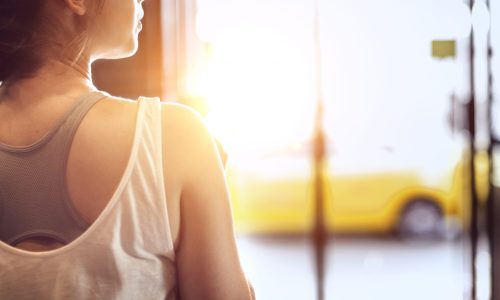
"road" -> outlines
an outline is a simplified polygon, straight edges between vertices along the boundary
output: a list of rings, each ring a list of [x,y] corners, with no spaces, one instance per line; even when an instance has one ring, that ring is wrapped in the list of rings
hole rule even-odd
[[[466,300],[469,280],[466,245],[461,240],[432,242],[411,242],[388,238],[360,237],[342,237],[328,241],[325,288],[326,299],[345,300],[398,300],[402,299],[409,300]],[[256,291],[258,300],[314,300],[316,293],[313,252],[308,237],[238,237],[238,245],[243,266]],[[482,246],[479,251],[478,260],[478,299],[488,299],[488,267],[489,255]]]

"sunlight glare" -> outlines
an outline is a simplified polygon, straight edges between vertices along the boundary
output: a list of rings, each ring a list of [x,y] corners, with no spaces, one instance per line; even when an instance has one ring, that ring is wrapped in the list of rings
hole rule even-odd
[[[255,16],[261,11],[251,11],[235,8],[231,14],[239,14],[231,25],[213,29],[213,24],[202,24],[211,20],[223,20],[224,16],[198,19],[198,28],[208,28],[212,26],[211,33],[203,33],[204,39],[213,38],[210,42],[212,51],[207,66],[205,96],[208,106],[207,124],[230,152],[249,153],[259,150],[268,150],[300,140],[306,139],[310,136],[313,122],[314,100],[312,39],[309,30],[307,10],[296,7],[281,15],[260,16],[259,22],[255,22]]]

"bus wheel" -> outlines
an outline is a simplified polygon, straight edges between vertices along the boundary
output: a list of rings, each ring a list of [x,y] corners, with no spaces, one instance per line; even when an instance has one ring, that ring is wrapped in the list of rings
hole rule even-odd
[[[419,200],[414,200],[407,204],[402,211],[397,229],[400,236],[404,238],[417,239],[433,239],[441,237],[443,230],[443,213],[439,206],[430,200],[424,199],[417,199]]]

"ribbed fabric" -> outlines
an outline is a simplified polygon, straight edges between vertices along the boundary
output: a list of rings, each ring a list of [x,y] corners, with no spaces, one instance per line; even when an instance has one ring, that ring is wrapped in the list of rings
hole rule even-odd
[[[0,299],[169,299],[176,299],[176,273],[174,251],[167,210],[163,179],[161,131],[161,108],[159,98],[140,98],[138,104],[137,121],[132,149],[125,171],[116,190],[102,213],[84,233],[62,248],[45,252],[30,252],[16,249],[0,241]]]
[[[13,245],[25,239],[32,237],[49,237],[65,244],[70,242],[82,233],[88,226],[74,209],[68,191],[65,179],[68,155],[75,134],[83,118],[91,107],[105,96],[100,92],[92,92],[77,99],[74,104],[45,136],[31,145],[23,147],[16,147],[0,143],[0,241]]]

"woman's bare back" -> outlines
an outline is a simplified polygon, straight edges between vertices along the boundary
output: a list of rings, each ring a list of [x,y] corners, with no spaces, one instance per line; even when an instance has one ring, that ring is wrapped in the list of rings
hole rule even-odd
[[[128,163],[136,126],[137,102],[115,97],[106,97],[95,104],[87,113],[76,132],[70,149],[67,167],[66,181],[71,199],[77,211],[89,225],[93,223],[104,209],[116,188],[123,174]],[[71,104],[71,99],[44,101],[37,107],[38,111],[32,111],[29,115],[36,116],[36,120],[28,120],[22,116],[14,116],[11,110],[4,107],[0,104],[0,117],[9,115],[0,125],[0,141],[7,144],[17,146],[29,145],[43,136],[56,122]],[[32,251],[46,251],[55,249],[64,245],[51,239],[43,238],[31,238],[16,245],[17,248]],[[166,184],[167,199],[173,203],[167,203],[173,232],[177,232],[179,215],[177,202],[178,194],[174,185]],[[165,182],[175,181],[175,175],[164,166],[165,174]],[[170,160],[168,151],[163,161]],[[14,132],[8,128],[15,128]]]

